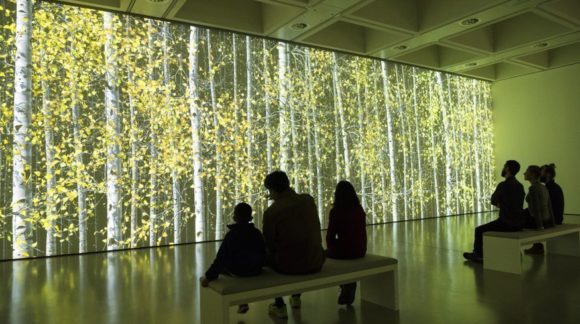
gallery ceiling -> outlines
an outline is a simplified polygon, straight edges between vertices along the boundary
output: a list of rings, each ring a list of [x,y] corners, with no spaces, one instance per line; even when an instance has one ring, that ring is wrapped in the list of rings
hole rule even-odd
[[[551,69],[580,62],[580,0],[59,0],[54,2],[76,4],[88,7],[124,12],[234,31],[253,35],[264,36],[314,46],[440,70],[494,81]]]

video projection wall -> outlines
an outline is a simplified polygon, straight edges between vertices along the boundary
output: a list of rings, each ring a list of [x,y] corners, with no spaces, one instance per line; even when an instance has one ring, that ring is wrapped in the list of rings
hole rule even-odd
[[[454,75],[220,31],[41,2],[32,4],[32,19],[16,20],[16,3],[0,0],[0,109],[0,259],[86,252],[221,239],[237,202],[246,201],[254,207],[254,222],[261,228],[262,214],[268,204],[262,183],[267,172],[278,169],[287,171],[295,191],[309,193],[316,199],[322,226],[326,227],[335,184],[343,178],[353,182],[371,223],[377,223],[489,210],[488,199],[493,186],[492,114],[488,83]],[[28,21],[31,35],[29,47],[24,39]],[[24,91],[29,81],[31,92]]]

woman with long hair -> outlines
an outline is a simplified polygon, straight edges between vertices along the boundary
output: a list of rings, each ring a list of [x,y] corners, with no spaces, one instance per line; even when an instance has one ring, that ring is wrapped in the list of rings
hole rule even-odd
[[[365,257],[367,247],[366,224],[366,215],[360,203],[359,199],[353,186],[350,182],[342,180],[338,183],[335,190],[333,207],[330,211],[328,229],[326,237],[327,249],[327,257],[335,259],[353,259]],[[356,287],[356,282],[340,286],[341,292],[337,302],[341,305],[350,305],[354,302]]]

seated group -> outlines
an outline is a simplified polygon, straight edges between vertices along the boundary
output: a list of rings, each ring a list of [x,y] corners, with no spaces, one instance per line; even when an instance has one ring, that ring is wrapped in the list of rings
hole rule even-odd
[[[345,181],[338,182],[334,195],[334,203],[329,215],[328,231],[326,236],[327,250],[323,250],[320,233],[321,227],[314,198],[307,194],[298,194],[291,188],[286,173],[279,171],[274,171],[265,178],[264,184],[269,192],[268,198],[274,201],[265,211],[263,217],[263,234],[252,223],[252,207],[245,203],[240,203],[235,206],[233,219],[235,223],[228,226],[229,230],[225,236],[214,261],[201,280],[202,287],[207,287],[210,281],[218,278],[219,274],[239,276],[254,276],[261,272],[263,266],[267,266],[280,273],[295,275],[315,273],[321,271],[326,257],[337,259],[354,259],[364,257],[367,243],[366,230],[366,215],[360,203],[352,183]],[[349,305],[354,302],[356,282],[342,285],[338,303],[342,305]],[[287,309],[282,297],[278,297],[269,307],[269,313],[279,318],[287,318]],[[290,304],[294,309],[301,306],[300,293],[290,297]],[[245,313],[250,309],[246,303],[238,306],[238,313]]]
[[[498,185],[491,198],[491,203],[499,209],[499,218],[489,223],[479,226],[475,230],[475,235],[473,251],[464,253],[463,256],[469,261],[482,262],[484,257],[483,244],[483,233],[490,231],[511,232],[520,231],[525,228],[540,230],[562,224],[564,207],[564,198],[562,189],[554,180],[556,174],[554,164],[545,165],[541,167],[534,165],[529,166],[523,176],[531,185],[526,196],[523,186],[515,177],[520,169],[520,164],[514,160],[510,160],[505,163],[501,175],[506,179]],[[544,246],[540,243],[536,243],[530,248],[524,251],[528,254],[544,254]],[[523,209],[524,198],[528,205],[528,209]]]
[[[274,201],[264,212],[262,233],[252,225],[252,207],[244,202],[235,206],[233,219],[235,223],[230,225],[214,261],[201,280],[202,287],[207,287],[210,281],[217,279],[220,274],[239,276],[254,276],[261,272],[264,265],[280,273],[295,275],[316,273],[321,270],[326,258],[343,259],[353,259],[365,257],[367,247],[366,226],[366,216],[352,184],[347,181],[340,181],[335,188],[333,206],[330,211],[328,229],[326,236],[327,250],[323,250],[320,233],[321,227],[314,198],[307,194],[297,194],[290,186],[288,176],[282,171],[274,171],[265,178],[264,184],[269,193],[268,198]],[[483,233],[490,231],[519,231],[524,228],[543,229],[562,223],[564,206],[563,190],[555,182],[555,164],[540,166],[530,165],[523,176],[531,183],[527,196],[522,185],[514,176],[521,170],[518,161],[510,160],[505,163],[502,173],[505,180],[498,185],[491,198],[491,203],[499,209],[499,219],[475,228],[474,251],[463,253],[466,259],[479,262],[483,261]],[[351,305],[355,299],[356,283],[342,284],[338,304]],[[282,297],[278,297],[269,307],[269,313],[279,318],[287,318],[287,308]],[[290,304],[294,309],[301,306],[300,293],[290,297]],[[543,254],[543,244],[537,243],[525,253]],[[246,303],[238,307],[238,313],[245,313],[250,309]],[[528,204],[528,209],[523,209],[524,198]]]

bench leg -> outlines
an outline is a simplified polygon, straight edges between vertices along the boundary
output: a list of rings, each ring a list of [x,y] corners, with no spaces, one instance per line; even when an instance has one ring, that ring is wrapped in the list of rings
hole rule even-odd
[[[546,245],[546,249],[548,254],[554,254],[570,256],[580,256],[580,237],[579,233],[572,233],[567,235],[557,237],[547,240]]]
[[[201,323],[222,324],[229,324],[229,305],[224,301],[223,297],[210,288],[201,288],[200,297],[200,301]]]
[[[399,310],[398,297],[398,276],[397,269],[391,271],[364,278],[360,282],[360,289],[361,299],[393,310]]]
[[[483,243],[484,247],[483,251],[484,255],[483,261],[484,263],[484,269],[506,272],[516,274],[521,274],[522,270],[522,257],[520,243],[516,240],[497,237],[489,237],[484,235]]]

